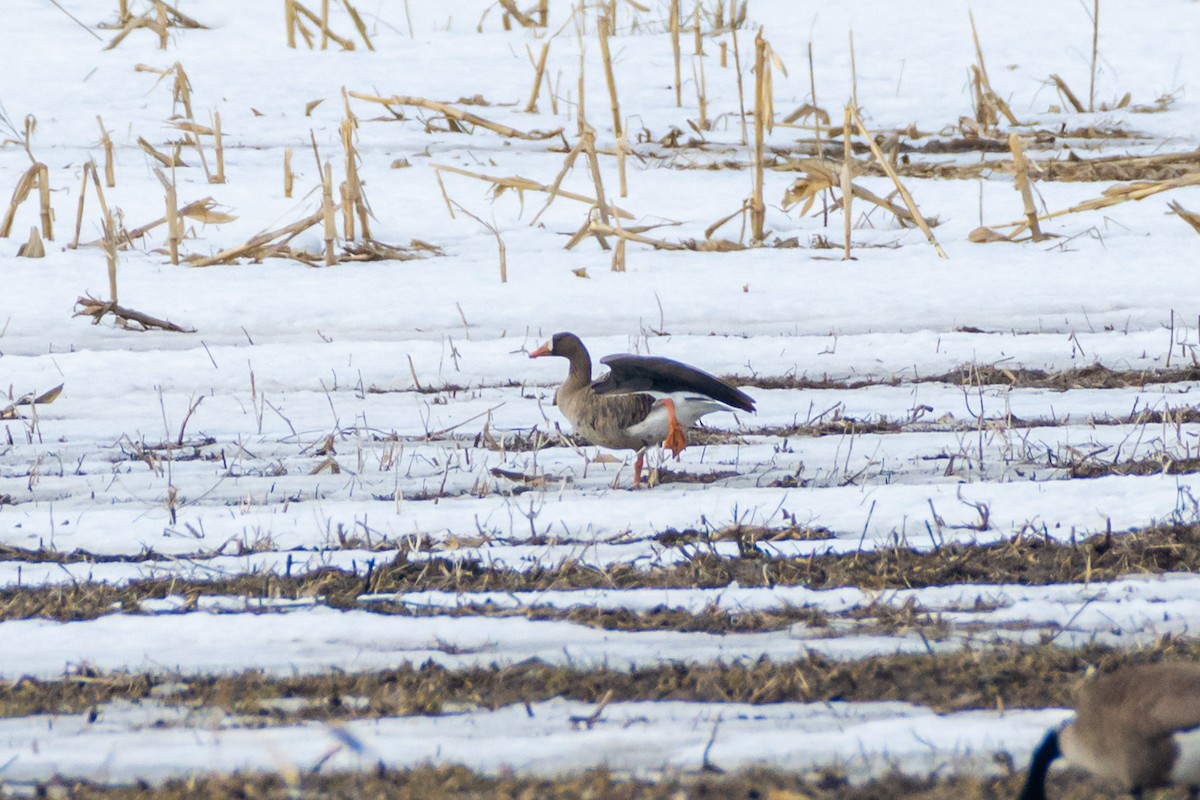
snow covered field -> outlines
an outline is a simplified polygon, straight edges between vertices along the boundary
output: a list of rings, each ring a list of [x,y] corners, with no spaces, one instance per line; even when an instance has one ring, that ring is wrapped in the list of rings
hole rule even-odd
[[[872,700],[744,703],[643,693],[611,701],[574,690],[500,706],[485,697],[426,716],[360,708],[331,722],[287,708],[269,721],[161,693],[110,696],[91,707],[13,704],[23,679],[46,687],[143,673],[157,687],[214,676],[373,673],[428,663],[453,671],[538,663],[568,670],[782,664],[817,656],[848,664],[995,650],[1101,646],[1112,660],[1162,645],[1188,648],[1200,619],[1200,585],[1180,534],[1200,523],[1200,288],[1193,276],[1198,233],[1166,204],[1200,211],[1198,5],[1181,0],[1101,5],[1093,113],[1073,111],[1051,74],[1089,103],[1092,6],[1022,1],[972,10],[991,86],[1019,122],[978,123],[970,71],[977,58],[966,8],[953,2],[823,4],[751,0],[736,35],[747,115],[753,112],[754,35],[761,26],[773,52],[774,128],[766,133],[765,242],[751,248],[744,214],[712,232],[728,252],[689,250],[752,195],[753,144],[744,140],[728,7],[710,1],[683,5],[681,105],[676,106],[668,3],[618,2],[610,49],[625,138],[616,137],[596,24],[606,4],[548,3],[548,26],[525,27],[485,0],[357,3],[371,50],[342,2],[331,3],[329,29],[357,45],[318,47],[287,48],[284,1],[174,5],[205,28],[136,26],[114,47],[117,2],[18,3],[0,34],[0,107],[0,199],[37,163],[45,164],[54,231],[40,260],[16,255],[40,219],[37,187],[17,206],[0,255],[0,785],[80,777],[111,784],[237,770],[404,768],[428,763],[554,775],[600,766],[644,776],[718,765],[846,775],[992,773],[1001,752],[1021,763],[1047,727],[1065,718],[1062,703],[1006,700],[1018,690],[997,680],[983,699],[949,711],[880,687]],[[758,413],[710,416],[678,463],[652,455],[660,484],[630,490],[632,455],[580,444],[551,402],[566,363],[526,357],[552,333],[577,332],[596,358],[615,351],[672,356],[744,385]],[[782,200],[797,179],[842,166],[841,110],[853,94],[948,257],[941,260],[920,230],[858,197],[851,208],[853,261],[842,261],[841,188],[820,194],[807,215]],[[286,241],[292,254],[188,266],[322,210],[320,163],[332,163],[334,203],[347,172],[341,127],[350,113],[372,240],[418,256],[324,263],[321,217]],[[208,213],[186,217],[174,265],[165,223],[119,243],[118,304],[187,328],[137,332],[72,314],[83,295],[110,300],[101,209],[85,163],[104,165],[102,129],[112,138],[115,180],[103,197],[126,234],[165,216],[163,177],[175,182],[179,206],[212,197]],[[972,231],[1024,219],[1006,136],[1023,135],[1039,212],[1059,212],[1137,180],[1167,182],[1147,198],[1044,219],[1045,241],[972,243]],[[552,185],[579,136],[580,85],[607,203],[628,212],[620,226],[668,246],[584,235],[598,193],[584,154],[565,178],[553,203],[537,188],[499,190],[478,175]],[[904,551],[923,565],[848,580],[794,571],[807,564],[862,577],[859,561]],[[857,135],[853,183],[882,198],[895,189]],[[562,130],[548,139],[505,134],[417,103],[377,103],[353,95],[433,100],[519,133]],[[211,127],[220,113],[225,183],[208,182],[218,157]],[[361,223],[349,241],[336,211],[337,254],[363,246]],[[1018,553],[1042,571],[1014,574],[999,552]],[[529,112],[536,62],[548,42],[544,81]],[[829,114],[820,126],[794,112],[809,103]],[[157,20],[152,3],[132,0],[129,12]],[[1100,173],[1053,179],[1087,161]],[[78,248],[69,247],[86,178]]]

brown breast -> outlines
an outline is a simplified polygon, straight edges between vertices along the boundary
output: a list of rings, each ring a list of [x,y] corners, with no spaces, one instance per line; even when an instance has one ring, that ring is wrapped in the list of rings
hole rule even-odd
[[[578,433],[594,444],[615,449],[639,449],[655,443],[663,437],[656,435],[633,436],[627,429],[644,420],[650,412],[655,402],[652,396],[641,394],[615,395],[601,396],[592,391],[589,384],[574,385],[569,380],[556,392],[556,401],[562,413],[572,424]]]

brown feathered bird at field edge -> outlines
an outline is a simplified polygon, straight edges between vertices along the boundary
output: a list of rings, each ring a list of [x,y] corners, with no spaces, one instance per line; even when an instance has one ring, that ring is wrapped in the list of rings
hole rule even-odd
[[[754,411],[754,400],[741,391],[707,372],[667,358],[630,355],[609,355],[600,360],[611,370],[597,381],[592,381],[591,357],[581,340],[573,333],[563,332],[554,334],[550,341],[530,354],[531,358],[554,356],[566,358],[569,363],[568,376],[555,393],[555,403],[577,432],[594,444],[613,449],[630,449],[637,452],[634,467],[634,486],[640,483],[646,448],[660,441],[676,458],[687,445],[686,429],[707,414],[717,411]]]
[[[1172,785],[1188,787],[1192,800],[1200,797],[1200,664],[1178,661],[1127,667],[1094,679],[1081,689],[1074,719],[1048,733],[1034,754],[1020,800],[1045,800],[1045,779],[1050,764],[1061,756],[1071,766],[1081,767],[1096,775],[1116,781],[1137,798],[1144,790]]]

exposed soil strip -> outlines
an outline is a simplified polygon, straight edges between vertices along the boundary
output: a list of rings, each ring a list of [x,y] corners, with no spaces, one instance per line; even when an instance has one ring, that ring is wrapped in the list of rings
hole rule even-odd
[[[1174,457],[1167,453],[1159,453],[1150,457],[1130,461],[1104,462],[1090,460],[1071,464],[1068,469],[1071,478],[1092,478],[1113,475],[1148,475],[1171,474],[1189,474],[1200,472],[1200,458]]]
[[[754,525],[735,525],[707,531],[668,529],[662,532],[628,533],[610,542],[623,544],[653,540],[670,547],[699,542],[733,541],[743,543],[749,538],[755,542],[814,541],[834,539],[835,535],[828,529],[821,526],[803,527],[792,525],[777,527]],[[113,563],[162,565],[165,561],[175,564],[193,562],[199,564],[228,555],[222,552],[161,553],[149,547],[129,554],[97,554],[85,549],[61,550],[45,547],[29,549],[0,544],[0,562],[68,564],[90,564]],[[442,549],[486,545],[595,545],[593,538],[574,538],[567,535],[511,537],[473,534],[466,536],[452,535],[450,544],[443,537],[435,538],[425,535],[405,537],[403,552],[432,552]],[[293,551],[283,551],[280,556],[294,555],[298,563],[337,548],[301,548]],[[394,543],[378,547],[379,561],[389,561],[399,556]],[[287,566],[287,575],[291,576],[292,568]],[[300,574],[303,568],[296,566],[296,572]],[[316,573],[303,571],[306,576]]]
[[[330,568],[294,576],[263,574],[204,580],[174,578],[138,580],[123,586],[82,582],[68,585],[10,588],[0,591],[0,620],[42,617],[60,620],[88,619],[122,610],[138,611],[142,600],[177,595],[194,598],[206,595],[243,596],[253,598],[324,598],[329,605],[348,608],[358,606],[360,595],[400,592],[544,591],[549,589],[718,588],[736,582],[742,586],[802,585],[814,588],[857,587],[867,591],[894,588],[916,588],[954,584],[1011,583],[1034,585],[1112,580],[1125,575],[1200,571],[1200,524],[1180,524],[1121,534],[1106,534],[1070,542],[1055,541],[1036,531],[990,545],[942,544],[927,552],[906,547],[885,547],[853,553],[821,553],[788,559],[763,553],[768,528],[746,528],[737,540],[740,556],[724,557],[705,547],[710,535],[702,531],[668,531],[658,537],[670,545],[683,547],[691,556],[682,563],[650,568],[620,564],[599,567],[572,562],[518,571],[442,559],[409,561],[403,553],[362,575]]]
[[[698,428],[688,431],[689,442],[693,444],[715,444],[741,440],[746,436],[783,437],[816,437],[838,435],[884,434],[918,432],[974,432],[982,428],[986,431],[1060,427],[1069,424],[1086,424],[1092,426],[1149,425],[1167,423],[1173,425],[1200,423],[1200,410],[1189,405],[1158,410],[1146,409],[1125,415],[1081,416],[1074,419],[1056,419],[1039,417],[1023,418],[1012,415],[1002,416],[991,415],[978,419],[960,419],[935,421],[890,419],[883,417],[865,419],[849,417],[783,426],[748,426],[738,431]]]
[[[663,606],[643,610],[581,606],[562,608],[541,605],[519,608],[502,608],[492,604],[462,604],[449,608],[414,606],[390,600],[373,600],[358,607],[380,613],[407,616],[462,616],[519,617],[535,620],[563,621],[594,628],[613,631],[671,631],[719,634],[772,632],[802,623],[806,629],[805,636],[894,635],[917,632],[928,641],[939,641],[947,638],[955,628],[936,611],[929,610],[915,601],[897,605],[884,602],[869,603],[840,612],[832,612],[809,606],[789,606],[757,611],[742,611],[710,607],[698,612]],[[838,628],[832,627],[835,622],[842,623]],[[1005,626],[1009,631],[1019,626]]]
[[[844,379],[827,376],[813,377],[806,375],[725,375],[721,378],[738,386],[769,389],[832,389],[851,390],[874,386],[897,386],[909,383],[941,383],[970,386],[1003,385],[1026,388],[1045,388],[1063,391],[1080,388],[1096,389],[1141,387],[1152,385],[1200,381],[1200,366],[1146,370],[1124,370],[1112,369],[1099,364],[1059,371],[977,364],[963,364],[947,372],[929,375],[894,375]],[[425,394],[445,393],[452,396],[480,388],[520,388],[537,385],[509,381],[501,383],[487,383],[470,387],[454,384],[396,388],[373,386],[367,388],[367,393],[378,394],[415,392]],[[976,328],[959,328],[959,332],[983,335],[1008,335],[1008,331],[986,331]]]
[[[986,800],[1015,798],[1024,780],[1020,774],[997,777],[918,778],[896,775],[853,785],[838,771],[805,776],[779,771],[753,770],[719,775],[719,764],[710,772],[667,776],[655,781],[626,778],[604,770],[590,770],[553,778],[513,775],[485,776],[460,767],[443,766],[401,771],[379,769],[357,773],[289,775],[251,774],[195,777],[154,786],[108,787],[86,783],[57,781],[28,788],[30,794],[39,797],[69,797],[79,800],[215,800],[235,797],[257,800],[360,800],[364,798],[398,800],[676,800]],[[1112,786],[1078,774],[1054,772],[1048,781],[1047,795],[1059,800],[1114,800],[1127,797]]]
[[[431,664],[364,673],[333,672],[308,676],[273,678],[254,671],[222,676],[82,672],[54,680],[23,679],[0,683],[0,717],[48,713],[83,713],[113,700],[144,701],[220,708],[250,724],[268,724],[310,719],[333,721],[369,717],[450,713],[469,708],[493,709],[519,703],[533,703],[559,697],[591,704],[610,694],[613,701],[669,701],[754,703],[895,700],[925,705],[942,712],[976,709],[1070,707],[1074,688],[1091,667],[1106,672],[1122,665],[1174,658],[1200,658],[1200,641],[1166,640],[1153,649],[1130,651],[1091,646],[1070,650],[1050,645],[1008,646],[948,653],[885,655],[841,663],[816,654],[791,662],[754,661],[731,664],[657,663],[627,671],[603,667],[588,669],[530,661],[515,665],[451,669]]]
[[[1056,372],[1018,367],[1007,368],[989,365],[964,364],[948,372],[933,375],[845,380],[827,377],[813,378],[805,376],[725,376],[737,385],[769,389],[854,389],[882,385],[894,386],[909,383],[940,383],[969,386],[1004,385],[1025,388],[1044,388],[1062,391],[1085,388],[1094,389],[1125,388],[1171,383],[1200,381],[1200,367],[1145,370],[1114,370],[1099,364]]]
[[[1190,405],[1154,409],[1146,408],[1122,415],[1068,415],[1062,418],[1036,417],[1023,418],[1010,414],[989,414],[981,418],[935,419],[923,416],[928,407],[916,409],[904,418],[878,416],[871,418],[844,416],[840,405],[818,418],[786,425],[754,425],[743,419],[743,427],[737,430],[697,426],[687,433],[691,445],[718,445],[744,443],[747,437],[791,438],[923,432],[965,433],[983,430],[987,432],[1060,427],[1068,424],[1096,426],[1147,425],[1167,424],[1178,425],[1200,423],[1200,410]],[[467,441],[473,446],[504,453],[531,452],[563,445],[563,435],[557,432],[548,433],[535,427],[528,429],[439,437],[445,440]],[[732,471],[716,471],[704,474],[660,469],[659,483],[708,483],[737,475]],[[544,486],[545,476],[529,476],[497,468],[492,470],[492,475],[532,486]],[[783,378],[759,378],[754,381],[762,388],[778,388],[767,384],[790,382],[806,383],[807,379]],[[570,441],[576,446],[590,446],[585,437],[570,435]],[[395,497],[381,494],[378,499],[391,502]],[[1117,470],[1112,474],[1154,474],[1140,472],[1124,473]],[[825,389],[838,387],[820,386],[811,388]],[[1127,388],[1122,385],[1105,388]]]

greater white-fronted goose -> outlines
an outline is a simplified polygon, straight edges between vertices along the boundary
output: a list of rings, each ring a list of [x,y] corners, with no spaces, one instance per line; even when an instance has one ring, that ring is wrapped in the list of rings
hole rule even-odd
[[[1128,667],[1092,680],[1081,689],[1074,719],[1047,734],[1033,756],[1020,800],[1045,800],[1045,777],[1050,764],[1060,756],[1070,765],[1084,768],[1099,776],[1117,781],[1136,798],[1146,789],[1173,785],[1188,787],[1193,800],[1200,796],[1200,665],[1184,662],[1168,662]]]
[[[581,340],[572,333],[562,332],[554,335],[549,342],[531,353],[529,357],[559,356],[569,360],[569,373],[556,392],[555,403],[578,432],[594,444],[613,449],[631,449],[637,451],[634,467],[634,486],[640,484],[645,448],[660,441],[677,457],[687,444],[685,430],[706,414],[716,411],[754,411],[754,401],[746,394],[704,371],[670,359],[629,355],[609,355],[600,360],[610,368],[609,373],[593,383],[591,358]]]

